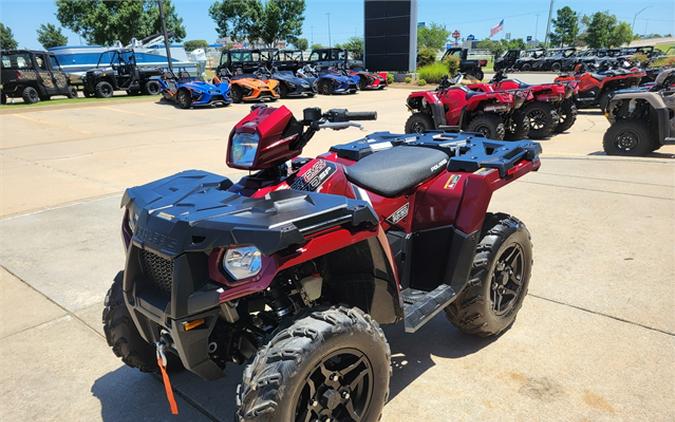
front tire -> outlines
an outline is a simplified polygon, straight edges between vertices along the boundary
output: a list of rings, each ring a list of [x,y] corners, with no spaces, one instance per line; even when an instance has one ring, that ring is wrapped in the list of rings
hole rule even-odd
[[[144,90],[147,95],[157,95],[162,91],[162,87],[158,80],[149,80],[145,83],[144,88]]]
[[[467,285],[454,302],[445,309],[448,320],[462,332],[483,337],[497,335],[508,329],[513,323],[527,293],[533,260],[530,235],[524,224],[517,219],[506,214],[487,214],[481,233],[482,237],[477,247]]]
[[[78,92],[76,87],[72,86],[71,85],[68,89],[67,97],[71,99],[73,98],[77,98],[78,96]]]
[[[418,134],[433,130],[436,128],[432,119],[428,114],[420,112],[415,112],[406,121],[404,129],[406,133],[414,134]]]
[[[332,91],[332,81],[330,80],[323,80],[318,83],[317,90],[318,88],[318,93],[322,95],[331,95]]]
[[[643,122],[636,120],[620,120],[612,124],[606,132],[603,138],[603,148],[606,154],[611,155],[639,156],[643,156],[659,148],[654,148],[654,144],[651,139],[649,127]]]
[[[140,335],[134,324],[124,301],[122,290],[123,272],[119,272],[105,298],[102,319],[104,331],[107,343],[112,349],[114,354],[121,359],[126,365],[138,369],[142,372],[158,372],[159,368],[157,364],[155,347],[144,340]],[[167,354],[168,370],[177,370],[182,368],[179,358],[172,354]]]
[[[297,319],[288,327],[279,331],[268,344],[259,350],[253,361],[244,371],[242,384],[238,387],[236,420],[250,422],[295,421],[316,420],[377,422],[388,397],[391,372],[389,347],[380,326],[360,309],[341,307],[312,312]]]
[[[190,92],[186,89],[180,89],[176,95],[176,103],[179,107],[183,109],[187,109],[191,107],[192,105],[192,97]]]
[[[114,91],[112,86],[109,82],[105,81],[101,81],[96,84],[95,89],[96,96],[99,98],[109,98],[113,96]]]
[[[36,89],[30,86],[23,89],[22,93],[22,97],[25,103],[32,104],[36,103],[40,101],[40,97]]]
[[[235,103],[240,103],[242,102],[243,94],[241,88],[237,86],[232,86],[230,94],[231,94],[232,101]]]
[[[561,105],[559,109],[558,114],[559,120],[557,125],[554,130],[555,133],[561,133],[571,128],[574,124],[577,118],[577,107],[572,99],[566,99]]]
[[[498,140],[503,140],[505,135],[505,126],[503,120],[499,115],[488,113],[480,114],[473,118],[468,124],[466,130],[470,132],[478,133],[489,139]]]
[[[504,138],[506,140],[519,140],[526,139],[530,130],[529,121],[524,113],[520,112],[515,112],[509,119]]]

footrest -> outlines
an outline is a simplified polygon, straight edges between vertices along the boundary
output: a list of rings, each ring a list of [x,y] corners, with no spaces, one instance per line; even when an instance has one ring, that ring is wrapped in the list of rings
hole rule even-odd
[[[401,291],[401,297],[404,305],[405,323],[405,331],[408,333],[413,333],[423,326],[427,322],[448,305],[455,298],[456,294],[452,288],[446,284],[442,284],[432,291],[424,291],[409,288]]]

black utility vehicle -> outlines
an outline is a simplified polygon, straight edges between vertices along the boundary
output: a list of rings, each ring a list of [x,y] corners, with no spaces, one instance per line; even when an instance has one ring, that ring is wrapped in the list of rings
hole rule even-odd
[[[52,95],[64,95],[72,99],[77,96],[77,89],[70,84],[69,78],[61,68],[55,56],[45,51],[19,50],[1,50],[1,72],[0,81],[2,85],[0,92],[2,105],[6,103],[8,97],[15,98],[21,97],[27,103],[35,103],[41,100],[49,100]]]
[[[348,69],[364,69],[364,61],[355,59],[351,56],[349,52],[343,49],[335,48],[327,48],[325,49],[318,49],[312,50],[307,63],[314,65],[318,70],[322,70],[330,68],[335,68],[344,63]]]
[[[468,59],[468,50],[464,48],[448,48],[443,55],[441,60],[445,60],[448,56],[454,56],[460,58],[460,67],[459,71],[465,75],[470,76],[482,81],[484,74],[482,68],[487,64],[487,60],[481,59]]]
[[[95,96],[101,98],[112,97],[114,90],[124,90],[130,95],[144,94],[149,95],[157,95],[161,92],[162,87],[158,79],[163,73],[160,68],[139,68],[136,63],[135,52],[131,49],[119,49],[108,51],[101,54],[96,68],[88,71],[84,77],[84,94],[88,97]]]

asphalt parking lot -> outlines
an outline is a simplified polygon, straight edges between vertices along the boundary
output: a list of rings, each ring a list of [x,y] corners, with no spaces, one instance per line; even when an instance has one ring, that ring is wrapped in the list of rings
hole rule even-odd
[[[675,178],[675,145],[643,158],[606,157],[600,143],[608,123],[598,111],[583,111],[571,131],[541,142],[544,150],[541,169],[496,192],[490,209],[511,213],[525,222],[533,236],[535,265],[528,296],[513,328],[497,339],[477,339],[458,333],[441,314],[414,335],[405,335],[398,325],[385,330],[392,349],[394,370],[389,400],[382,421],[480,421],[484,420],[669,421],[675,417]],[[230,421],[242,368],[231,366],[223,379],[210,383],[184,372],[172,378],[181,414],[171,418],[160,379],[125,367],[110,351],[101,333],[102,298],[124,261],[119,233],[121,192],[126,188],[193,167],[237,177],[242,174],[225,168],[226,137],[232,125],[248,112],[248,105],[233,105],[224,109],[180,110],[149,97],[146,101],[93,103],[78,107],[0,108],[0,417],[3,421],[48,420],[94,421],[159,420]],[[409,90],[392,88],[382,92],[362,92],[354,96],[279,101],[298,114],[305,106],[344,107],[354,111],[378,110],[378,122],[365,122],[366,130],[401,132],[408,114],[403,102]],[[362,135],[357,129],[319,132],[304,152],[309,157]],[[541,82],[548,76],[522,77],[529,82]]]

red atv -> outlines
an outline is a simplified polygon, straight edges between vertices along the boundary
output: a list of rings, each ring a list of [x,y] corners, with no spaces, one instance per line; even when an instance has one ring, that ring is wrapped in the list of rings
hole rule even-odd
[[[384,89],[387,85],[387,72],[380,72],[376,73],[363,70],[357,70],[351,69],[346,72],[346,76],[355,76],[359,77],[358,84],[360,90],[379,90]]]
[[[523,139],[529,131],[529,124],[522,114],[517,112],[531,95],[527,90],[519,90],[511,92],[485,92],[472,90],[465,86],[459,84],[464,76],[460,74],[452,80],[444,77],[435,91],[417,91],[410,94],[406,101],[407,108],[413,113],[405,123],[405,133],[421,133],[432,130],[451,128],[457,130],[463,130],[481,134],[488,138],[500,140],[506,136],[510,139]]]
[[[528,118],[530,127],[528,136],[533,139],[545,139],[556,133],[560,133],[570,128],[576,120],[577,110],[574,99],[578,90],[576,81],[561,82],[531,85],[516,79],[508,79],[504,71],[498,71],[488,83],[469,84],[467,88],[484,92],[495,92],[521,90],[529,90],[533,96],[523,106],[521,112]]]
[[[611,70],[604,73],[595,73],[586,71],[586,67],[582,64],[578,64],[575,69],[575,73],[562,75],[555,78],[554,82],[561,82],[576,81],[578,84],[578,94],[575,100],[578,108],[583,108],[598,107],[604,111],[608,104],[611,94],[619,89],[630,88],[639,86],[640,81],[646,74],[645,72],[636,68],[629,70]]]
[[[126,190],[122,202],[125,211],[122,228],[126,258],[126,269],[118,274],[106,298],[103,319],[106,338],[114,353],[130,366],[149,372],[161,370],[173,413],[177,413],[167,372],[182,366],[207,380],[220,378],[227,363],[248,364],[237,392],[236,421],[378,421],[388,396],[391,352],[380,325],[404,322],[405,332],[414,332],[442,310],[460,331],[479,336],[496,336],[512,326],[527,291],[533,262],[530,235],[522,221],[503,213],[486,213],[493,191],[540,167],[538,144],[528,141],[506,143],[489,140],[479,135],[437,132],[415,135],[378,132],[336,147],[314,159],[296,157],[319,129],[341,129],[359,125],[351,120],[375,119],[375,113],[353,113],[343,110],[305,109],[303,119],[298,121],[286,107],[256,106],[230,133],[227,158],[229,167],[256,171],[235,184],[226,177],[194,169]]]

